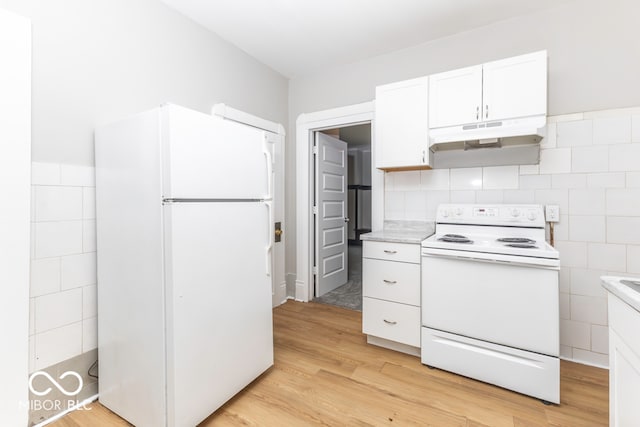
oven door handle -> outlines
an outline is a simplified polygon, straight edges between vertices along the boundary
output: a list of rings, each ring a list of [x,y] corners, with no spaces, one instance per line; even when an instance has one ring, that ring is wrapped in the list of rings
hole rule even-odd
[[[422,256],[426,257],[443,258],[461,261],[480,262],[518,266],[533,268],[540,268],[554,270],[559,270],[559,260],[546,258],[528,257],[500,254],[472,252],[468,251],[456,251],[431,248],[422,248]]]

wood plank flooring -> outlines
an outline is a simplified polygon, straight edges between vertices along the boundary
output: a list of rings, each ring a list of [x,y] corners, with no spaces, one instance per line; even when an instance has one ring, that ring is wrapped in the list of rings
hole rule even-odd
[[[608,371],[569,362],[561,361],[561,405],[545,406],[538,400],[440,370],[425,368],[417,358],[367,344],[361,332],[361,313],[327,305],[290,301],[274,310],[275,365],[202,423],[202,427],[223,426],[470,426],[606,426],[608,422]],[[96,402],[90,411],[77,411],[52,424],[57,427],[127,426],[126,422]]]

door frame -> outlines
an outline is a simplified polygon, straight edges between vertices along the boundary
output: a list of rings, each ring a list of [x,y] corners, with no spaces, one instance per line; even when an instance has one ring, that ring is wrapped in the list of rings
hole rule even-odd
[[[273,196],[274,221],[280,219],[282,232],[280,241],[272,249],[273,262],[272,289],[272,306],[277,307],[287,300],[285,265],[285,248],[287,236],[284,232],[287,228],[285,209],[285,131],[284,126],[233,108],[223,103],[212,106],[212,114],[226,119],[257,128],[276,136],[274,144],[276,145],[273,155],[274,171],[273,183],[274,187]],[[276,200],[276,194],[281,196]]]
[[[312,205],[315,192],[315,180],[313,162],[313,153],[314,133],[323,130],[360,124],[371,123],[372,127],[371,159],[372,165],[372,229],[379,229],[383,227],[384,207],[384,172],[374,167],[376,157],[374,124],[375,102],[371,101],[364,103],[357,104],[300,115],[296,122],[296,228],[297,232],[296,245],[296,276],[295,299],[299,301],[308,302],[314,295],[313,269],[315,240]]]

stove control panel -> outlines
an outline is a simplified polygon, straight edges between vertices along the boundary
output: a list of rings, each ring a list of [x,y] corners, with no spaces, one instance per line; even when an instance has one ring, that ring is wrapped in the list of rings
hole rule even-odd
[[[438,207],[436,222],[441,223],[467,224],[488,225],[502,225],[532,227],[544,227],[544,213],[542,205],[485,205],[463,204],[445,204]]]
[[[478,217],[498,217],[499,215],[499,210],[495,208],[489,207],[488,208],[482,207],[476,207],[474,208],[473,209],[473,216]]]

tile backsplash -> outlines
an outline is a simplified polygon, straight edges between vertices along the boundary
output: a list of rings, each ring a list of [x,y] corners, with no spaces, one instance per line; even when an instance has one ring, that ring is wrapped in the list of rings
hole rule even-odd
[[[97,347],[96,254],[95,211],[95,187],[94,168],[90,167],[34,162],[32,166],[32,212],[30,308],[30,351],[29,372],[40,370],[87,352]]]
[[[530,165],[450,169],[385,173],[385,220],[434,220],[437,206],[442,203],[517,203],[556,204],[560,206],[560,221],[555,227],[555,241],[561,257],[560,295],[561,357],[599,366],[608,366],[607,294],[600,285],[600,276],[607,274],[624,275],[640,274],[640,108],[573,114],[548,118],[547,137],[541,142],[540,165]]]

